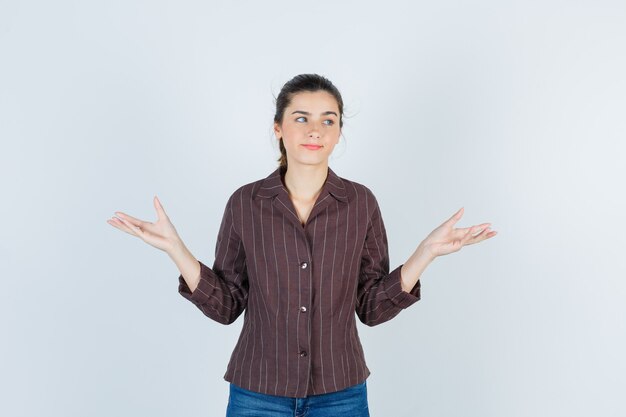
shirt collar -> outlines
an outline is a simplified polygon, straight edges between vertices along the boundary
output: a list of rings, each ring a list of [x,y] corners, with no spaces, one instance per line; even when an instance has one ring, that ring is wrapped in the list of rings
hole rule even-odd
[[[263,180],[254,198],[270,198],[275,196],[280,193],[288,194],[288,192],[282,181],[281,175],[285,171],[280,166]],[[347,192],[345,184],[340,177],[336,175],[334,171],[329,166],[327,177],[322,187],[319,198],[323,198],[326,194],[330,194],[338,200],[346,202],[348,201]]]

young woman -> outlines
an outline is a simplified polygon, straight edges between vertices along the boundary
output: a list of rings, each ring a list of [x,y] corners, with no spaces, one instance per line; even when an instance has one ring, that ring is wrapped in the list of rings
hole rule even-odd
[[[223,378],[231,384],[226,416],[369,416],[366,379],[370,375],[357,331],[355,315],[365,324],[374,326],[389,320],[420,299],[420,275],[436,257],[458,251],[464,246],[483,241],[496,235],[486,223],[466,228],[455,228],[463,213],[463,207],[429,234],[418,246],[407,261],[390,272],[386,232],[377,200],[368,187],[338,176],[328,166],[328,159],[339,140],[343,123],[343,102],[339,91],[327,78],[314,74],[301,74],[285,84],[276,100],[274,130],[281,152],[278,168],[266,177],[240,187],[228,198],[217,239],[215,262],[211,268],[196,259],[185,246],[156,195],[153,202],[157,215],[157,222],[142,221],[119,211],[108,223],[167,253],[179,269],[179,293],[194,304],[208,317],[223,324],[231,324],[245,311],[242,330]]]

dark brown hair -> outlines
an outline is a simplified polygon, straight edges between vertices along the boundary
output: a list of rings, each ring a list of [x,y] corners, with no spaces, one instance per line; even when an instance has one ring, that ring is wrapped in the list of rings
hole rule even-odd
[[[278,96],[275,100],[276,108],[274,119],[276,123],[282,124],[284,110],[289,106],[294,95],[300,92],[306,91],[308,92],[325,91],[333,95],[337,102],[339,111],[339,127],[343,128],[343,101],[340,92],[330,80],[318,74],[301,74],[294,77],[283,86]],[[281,155],[278,160],[280,167],[287,168],[287,157],[286,150],[284,146],[282,138],[279,138],[279,146]]]

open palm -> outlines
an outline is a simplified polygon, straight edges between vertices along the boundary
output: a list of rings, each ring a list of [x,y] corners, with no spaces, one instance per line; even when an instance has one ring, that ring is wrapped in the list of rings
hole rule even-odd
[[[465,208],[460,208],[453,216],[431,232],[424,241],[424,245],[433,257],[444,255],[460,250],[464,246],[480,242],[496,235],[497,231],[489,231],[491,223],[484,223],[465,228],[454,228],[454,225],[459,221],[463,214]]]
[[[157,221],[153,223],[141,220],[121,212],[114,212],[119,217],[113,217],[106,222],[125,232],[138,237],[147,243],[157,248],[167,252],[171,250],[176,242],[180,240],[179,236],[157,197],[155,195],[153,202],[157,215]]]

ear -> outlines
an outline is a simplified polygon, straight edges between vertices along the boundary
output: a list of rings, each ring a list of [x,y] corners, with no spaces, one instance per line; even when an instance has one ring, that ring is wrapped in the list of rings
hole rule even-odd
[[[282,137],[282,130],[277,122],[274,122],[274,128],[273,128],[275,136],[277,140]]]

